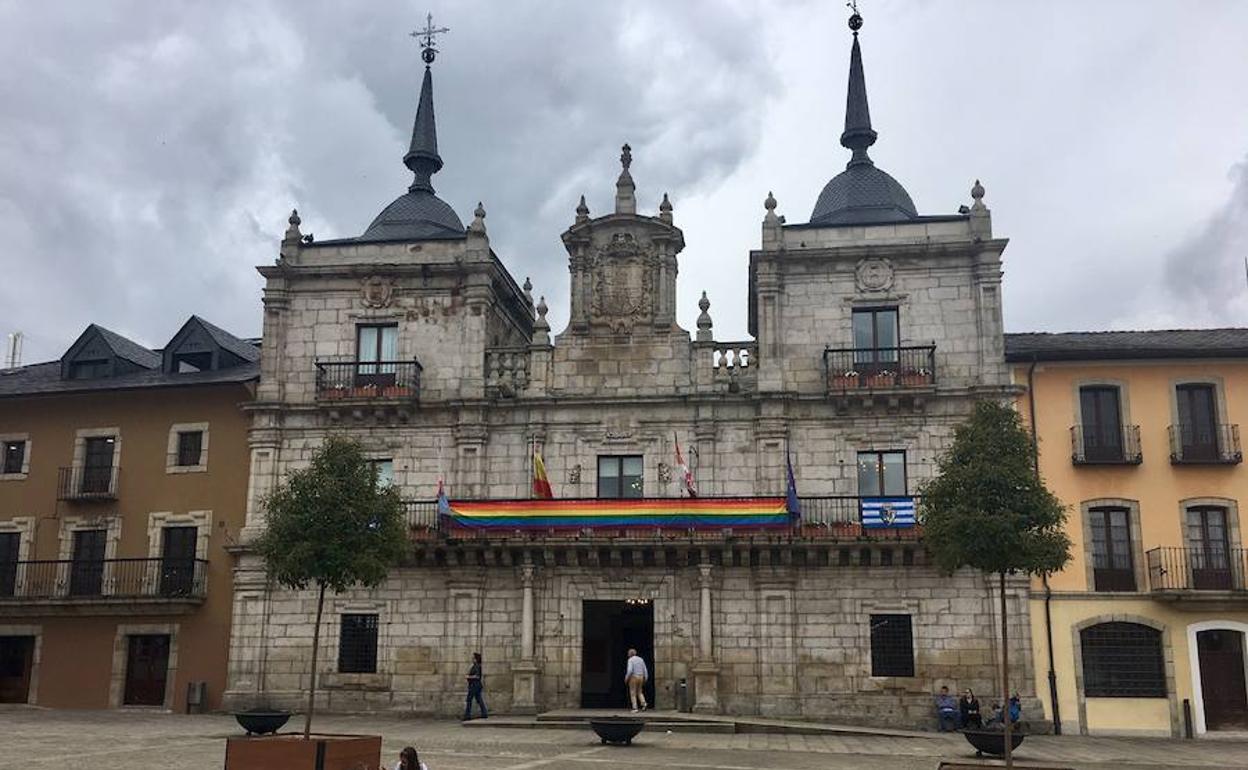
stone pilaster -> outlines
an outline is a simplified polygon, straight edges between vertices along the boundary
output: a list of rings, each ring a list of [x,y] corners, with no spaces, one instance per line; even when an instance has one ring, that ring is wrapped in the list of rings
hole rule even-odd
[[[718,679],[719,669],[714,660],[712,630],[711,564],[704,563],[699,565],[700,610],[699,629],[699,660],[692,668],[695,701],[692,709],[699,713],[718,713],[720,708],[718,693]]]
[[[512,665],[513,687],[512,711],[521,714],[537,713],[537,684],[540,668],[535,661],[534,594],[534,565],[527,563],[521,566],[522,591],[521,640],[521,661]]]

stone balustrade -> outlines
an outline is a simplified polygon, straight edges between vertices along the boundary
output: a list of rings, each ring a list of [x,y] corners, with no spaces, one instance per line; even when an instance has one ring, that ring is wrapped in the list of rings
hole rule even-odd
[[[530,381],[530,352],[528,347],[500,347],[485,350],[485,383],[487,395],[511,398],[522,395]]]

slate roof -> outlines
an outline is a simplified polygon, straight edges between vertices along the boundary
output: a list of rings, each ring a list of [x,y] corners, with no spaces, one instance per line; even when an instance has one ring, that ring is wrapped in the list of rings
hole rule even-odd
[[[200,316],[192,316],[213,339],[220,347],[232,353],[249,362],[258,362],[260,358],[260,351],[257,346],[237,337],[209,322]]]
[[[1005,359],[1010,362],[1047,361],[1079,361],[1149,359],[1248,358],[1248,328],[1221,328],[1142,331],[1120,331],[1045,333],[1014,333],[1005,335]]]
[[[62,380],[60,360],[0,371],[0,398],[52,394],[158,388],[247,382],[259,378],[259,363],[253,362],[231,368],[211,371],[175,374],[166,374],[158,368],[110,377],[87,380]]]
[[[464,225],[451,207],[431,192],[423,190],[414,190],[406,193],[389,204],[373,221],[358,241],[411,241],[433,239],[461,239],[466,237]]]
[[[115,355],[148,369],[159,369],[161,365],[161,356],[157,353],[134,342],[117,333],[96,324],[91,324],[87,331],[93,329],[97,331]]]
[[[844,224],[860,224],[909,221],[917,218],[917,210],[907,191],[891,176],[871,163],[853,163],[827,183],[821,192],[812,213],[810,223],[823,225]]]

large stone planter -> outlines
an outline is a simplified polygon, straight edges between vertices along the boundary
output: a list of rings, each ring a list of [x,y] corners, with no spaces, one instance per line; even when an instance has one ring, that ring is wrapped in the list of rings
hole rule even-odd
[[[599,736],[602,744],[631,745],[633,738],[642,731],[646,723],[642,720],[624,717],[606,717],[590,720],[591,729]]]
[[[227,738],[225,770],[361,770],[372,770],[380,766],[382,738],[378,736],[338,735],[312,735],[309,740],[304,740],[301,734],[278,734],[266,736],[236,736]]]
[[[255,735],[274,734],[284,726],[291,716],[290,712],[267,709],[257,708],[234,714],[236,720],[248,735]]]

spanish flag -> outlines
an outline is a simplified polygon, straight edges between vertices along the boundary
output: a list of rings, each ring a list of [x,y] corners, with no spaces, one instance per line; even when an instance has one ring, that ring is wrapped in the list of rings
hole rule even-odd
[[[553,494],[551,486],[549,482],[543,460],[541,455],[535,446],[533,454],[533,479],[532,486],[534,497],[542,499],[549,499],[553,498]]]

